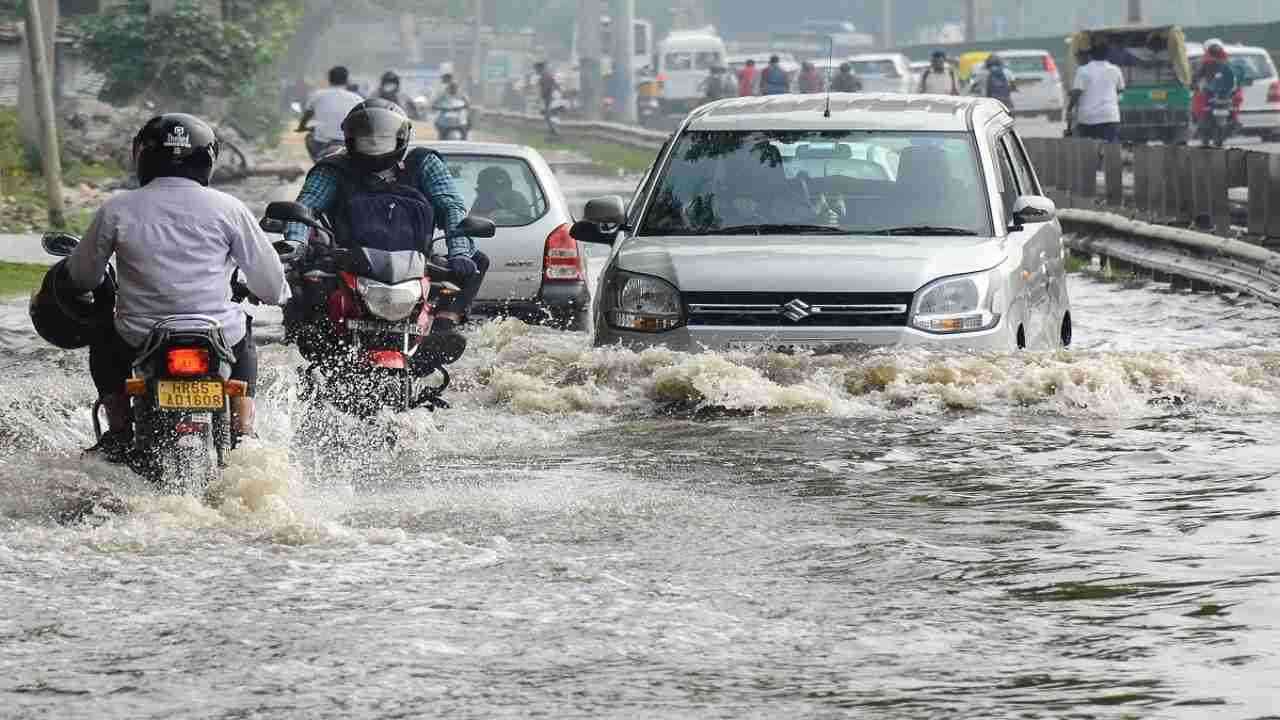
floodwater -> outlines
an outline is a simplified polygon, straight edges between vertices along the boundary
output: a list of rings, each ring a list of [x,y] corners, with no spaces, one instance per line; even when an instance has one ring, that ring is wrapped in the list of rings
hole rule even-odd
[[[32,339],[21,304],[0,307],[0,715],[7,718],[494,717],[1258,718],[1280,714],[1280,311],[1242,298],[1172,294],[1162,285],[1128,286],[1073,276],[1077,344],[1069,353],[1000,355],[883,350],[855,356],[699,355],[591,349],[587,338],[497,321],[475,329],[449,412],[385,416],[363,426],[335,415],[309,415],[295,400],[294,351],[265,346],[259,443],[238,453],[215,505],[154,494],[124,471],[82,460],[92,393],[83,354],[48,350]],[[113,488],[131,511],[68,525],[56,521],[61,509],[97,488]]]

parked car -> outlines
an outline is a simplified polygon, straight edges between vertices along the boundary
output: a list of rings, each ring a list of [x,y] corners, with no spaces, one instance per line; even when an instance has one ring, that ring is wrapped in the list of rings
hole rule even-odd
[[[1280,140],[1280,83],[1274,63],[1270,55],[1264,48],[1251,46],[1227,45],[1228,57],[1242,83],[1243,102],[1240,109],[1240,122],[1243,134],[1258,136],[1267,141]],[[1203,46],[1197,43],[1187,43],[1187,50],[1193,77],[1199,68],[1204,54]]]
[[[1016,80],[1016,91],[1013,96],[1014,116],[1046,115],[1050,121],[1058,122],[1062,121],[1066,105],[1064,87],[1054,58],[1047,50],[1008,50],[999,52],[999,56]],[[974,71],[971,81],[971,92],[980,93],[985,86],[986,70],[980,66]]]
[[[848,59],[856,73],[862,81],[865,92],[912,93],[918,89],[918,78],[912,73],[909,59],[904,55],[896,53],[854,55]]]
[[[482,241],[481,248],[490,258],[490,268],[473,307],[475,313],[511,315],[532,322],[543,322],[570,329],[584,329],[591,298],[586,282],[585,261],[577,242],[569,234],[573,219],[556,177],[541,155],[530,147],[507,144],[471,142],[431,142],[422,144],[441,153],[465,200],[469,213],[494,220],[497,227],[495,237]]]
[[[662,151],[627,209],[619,196],[594,199],[571,233],[580,240],[612,245],[612,253],[598,280],[593,339],[597,345],[662,346],[680,350],[769,347],[790,348],[893,344],[959,346],[999,350],[1059,348],[1070,343],[1072,323],[1064,263],[1065,249],[1054,203],[1045,197],[1009,115],[1000,102],[984,98],[870,94],[834,96],[827,117],[825,97],[793,98],[784,110],[765,98],[714,102],[691,113]]]

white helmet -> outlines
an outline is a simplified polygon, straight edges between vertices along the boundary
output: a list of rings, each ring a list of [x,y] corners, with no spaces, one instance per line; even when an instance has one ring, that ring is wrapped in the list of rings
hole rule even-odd
[[[1205,50],[1208,51],[1214,49],[1225,49],[1224,43],[1219,39],[1213,38],[1206,41],[1204,45]]]

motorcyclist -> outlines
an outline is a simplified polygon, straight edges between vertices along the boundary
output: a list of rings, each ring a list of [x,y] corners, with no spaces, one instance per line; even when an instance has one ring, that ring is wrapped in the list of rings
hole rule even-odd
[[[346,67],[336,66],[330,70],[328,76],[330,87],[315,92],[307,101],[297,128],[297,132],[308,132],[310,122],[314,119],[315,123],[307,139],[307,148],[314,161],[329,146],[341,143],[343,139],[341,124],[351,109],[363,101],[361,96],[348,90],[349,72]]]
[[[238,267],[250,292],[264,303],[283,305],[291,295],[278,255],[246,206],[236,198],[208,187],[218,154],[218,140],[209,125],[192,115],[174,113],[155,116],[140,129],[133,141],[132,154],[141,188],[111,197],[97,213],[74,253],[52,271],[53,281],[71,292],[85,292],[98,287],[113,256],[119,286],[113,321],[89,346],[90,371],[107,416],[108,429],[93,450],[112,462],[127,462],[133,442],[131,410],[125,387],[134,359],[155,324],[174,315],[199,313],[217,319],[236,359],[230,377],[248,383],[248,396],[232,398],[233,430],[243,435],[253,434],[257,355],[251,320],[232,298],[231,277]],[[48,307],[49,297],[32,300],[33,320]]]
[[[936,50],[931,55],[930,67],[926,69],[922,75],[919,92],[929,94],[960,95],[960,86],[956,72],[947,62],[946,51]]]
[[[296,201],[318,213],[326,213],[333,221],[337,243],[344,247],[355,247],[360,242],[348,230],[353,193],[394,183],[415,188],[428,200],[434,211],[436,227],[446,233],[448,267],[461,281],[462,292],[447,299],[436,311],[433,333],[452,333],[464,320],[468,309],[479,291],[489,264],[487,256],[478,250],[472,239],[459,233],[458,226],[467,214],[466,204],[451,173],[440,156],[423,148],[409,152],[414,127],[402,108],[385,100],[376,99],[363,102],[352,110],[342,124],[345,140],[345,150],[322,160],[310,171]],[[286,228],[285,239],[299,246],[307,241],[309,230],[304,224],[292,223]],[[430,253],[431,237],[396,239],[402,249]]]
[[[1232,123],[1237,121],[1242,98],[1238,76],[1231,64],[1224,44],[1220,40],[1212,39],[1205,43],[1205,51],[1201,63],[1194,76],[1192,85],[1196,88],[1196,96],[1193,102],[1193,114],[1198,123],[1211,109],[1213,98],[1230,98],[1232,105]]]
[[[806,61],[802,63],[801,70],[798,80],[798,89],[800,93],[809,94],[822,93],[825,88],[825,83],[822,76],[812,62]]]
[[[420,119],[418,111],[411,98],[402,92],[402,84],[400,76],[394,70],[388,70],[381,76],[377,97],[399,105],[407,111],[412,119],[416,120]]]
[[[861,92],[863,88],[862,82],[853,71],[852,64],[848,62],[843,62],[839,67],[839,71],[832,80],[830,89],[834,92]]]
[[[432,108],[437,114],[435,123],[440,139],[444,139],[447,128],[443,122],[445,114],[449,112],[462,113],[463,123],[462,129],[464,140],[469,131],[469,120],[465,111],[469,108],[469,101],[466,96],[462,94],[456,83],[449,83],[444,92],[433,104]]]

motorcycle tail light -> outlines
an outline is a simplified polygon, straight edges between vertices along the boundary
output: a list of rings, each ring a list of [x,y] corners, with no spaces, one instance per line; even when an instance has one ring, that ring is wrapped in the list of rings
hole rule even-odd
[[[210,374],[210,359],[208,350],[201,348],[172,348],[167,351],[166,358],[166,367],[168,375],[180,377],[204,376]]]
[[[550,233],[546,240],[544,256],[544,280],[554,282],[574,282],[583,280],[582,260],[577,241],[569,235],[569,224],[562,224]]]

